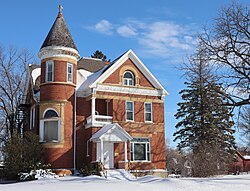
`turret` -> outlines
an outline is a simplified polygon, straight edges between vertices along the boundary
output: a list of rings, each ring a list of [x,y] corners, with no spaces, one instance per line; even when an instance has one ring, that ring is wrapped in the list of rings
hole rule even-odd
[[[62,6],[59,6],[59,13],[43,44],[42,45],[38,55],[41,60],[41,73],[40,96],[40,131],[39,129],[40,140],[45,149],[44,158],[45,162],[50,163],[53,168],[65,168],[72,169],[74,162],[73,142],[74,112],[74,92],[77,80],[76,78],[77,62],[80,57],[77,49],[62,15]]]

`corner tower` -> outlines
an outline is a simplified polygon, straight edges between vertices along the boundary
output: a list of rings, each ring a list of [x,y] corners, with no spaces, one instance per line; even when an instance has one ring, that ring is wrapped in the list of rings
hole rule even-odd
[[[59,13],[40,50],[38,55],[41,60],[41,73],[40,96],[40,127],[39,131],[40,139],[44,147],[44,159],[46,163],[50,163],[54,169],[62,168],[73,169],[74,167],[74,142],[73,138],[74,120],[74,93],[76,85],[76,78],[77,62],[80,57],[74,42],[64,20],[62,13],[62,7],[59,5]]]

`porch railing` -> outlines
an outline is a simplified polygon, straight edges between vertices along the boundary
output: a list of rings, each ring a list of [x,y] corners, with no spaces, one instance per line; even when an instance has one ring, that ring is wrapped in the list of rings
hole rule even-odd
[[[91,127],[102,127],[104,125],[113,123],[112,122],[112,116],[98,115],[91,116],[93,115],[89,116],[86,120],[87,122],[85,126],[86,128]]]

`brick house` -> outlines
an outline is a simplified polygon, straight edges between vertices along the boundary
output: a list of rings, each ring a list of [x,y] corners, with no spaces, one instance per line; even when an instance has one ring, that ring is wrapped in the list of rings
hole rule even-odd
[[[164,98],[167,92],[131,49],[127,51],[112,62],[105,62],[99,59],[87,58],[81,58],[60,10],[58,15],[39,52],[41,62],[39,66],[33,65],[29,66],[30,72],[27,81],[26,92],[27,96],[26,103],[30,106],[29,123],[28,129],[39,134],[41,143],[44,148],[44,159],[46,163],[50,163],[54,169],[76,169],[86,164],[100,160],[106,168],[127,168],[140,170],[157,169],[166,169],[166,161],[164,127]]]
[[[250,172],[250,155],[243,155],[241,152],[237,151],[236,152],[235,156],[235,160],[230,166],[230,172],[234,173],[239,172]]]

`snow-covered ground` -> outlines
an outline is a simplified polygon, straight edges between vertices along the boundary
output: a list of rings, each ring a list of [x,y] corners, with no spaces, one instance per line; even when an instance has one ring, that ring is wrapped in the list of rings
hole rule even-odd
[[[236,175],[238,176],[230,175],[221,177],[207,178],[166,178],[164,179],[156,177],[151,176],[147,176],[136,179],[131,179],[125,178],[121,180],[114,178],[110,178],[106,179],[102,177],[95,176],[81,177],[72,176],[68,177],[64,177],[53,179],[42,179],[34,181],[27,182],[23,182],[11,184],[0,184],[0,191],[65,191],[72,191],[70,190],[78,191],[82,190],[95,191],[250,191],[250,174],[248,175]]]

